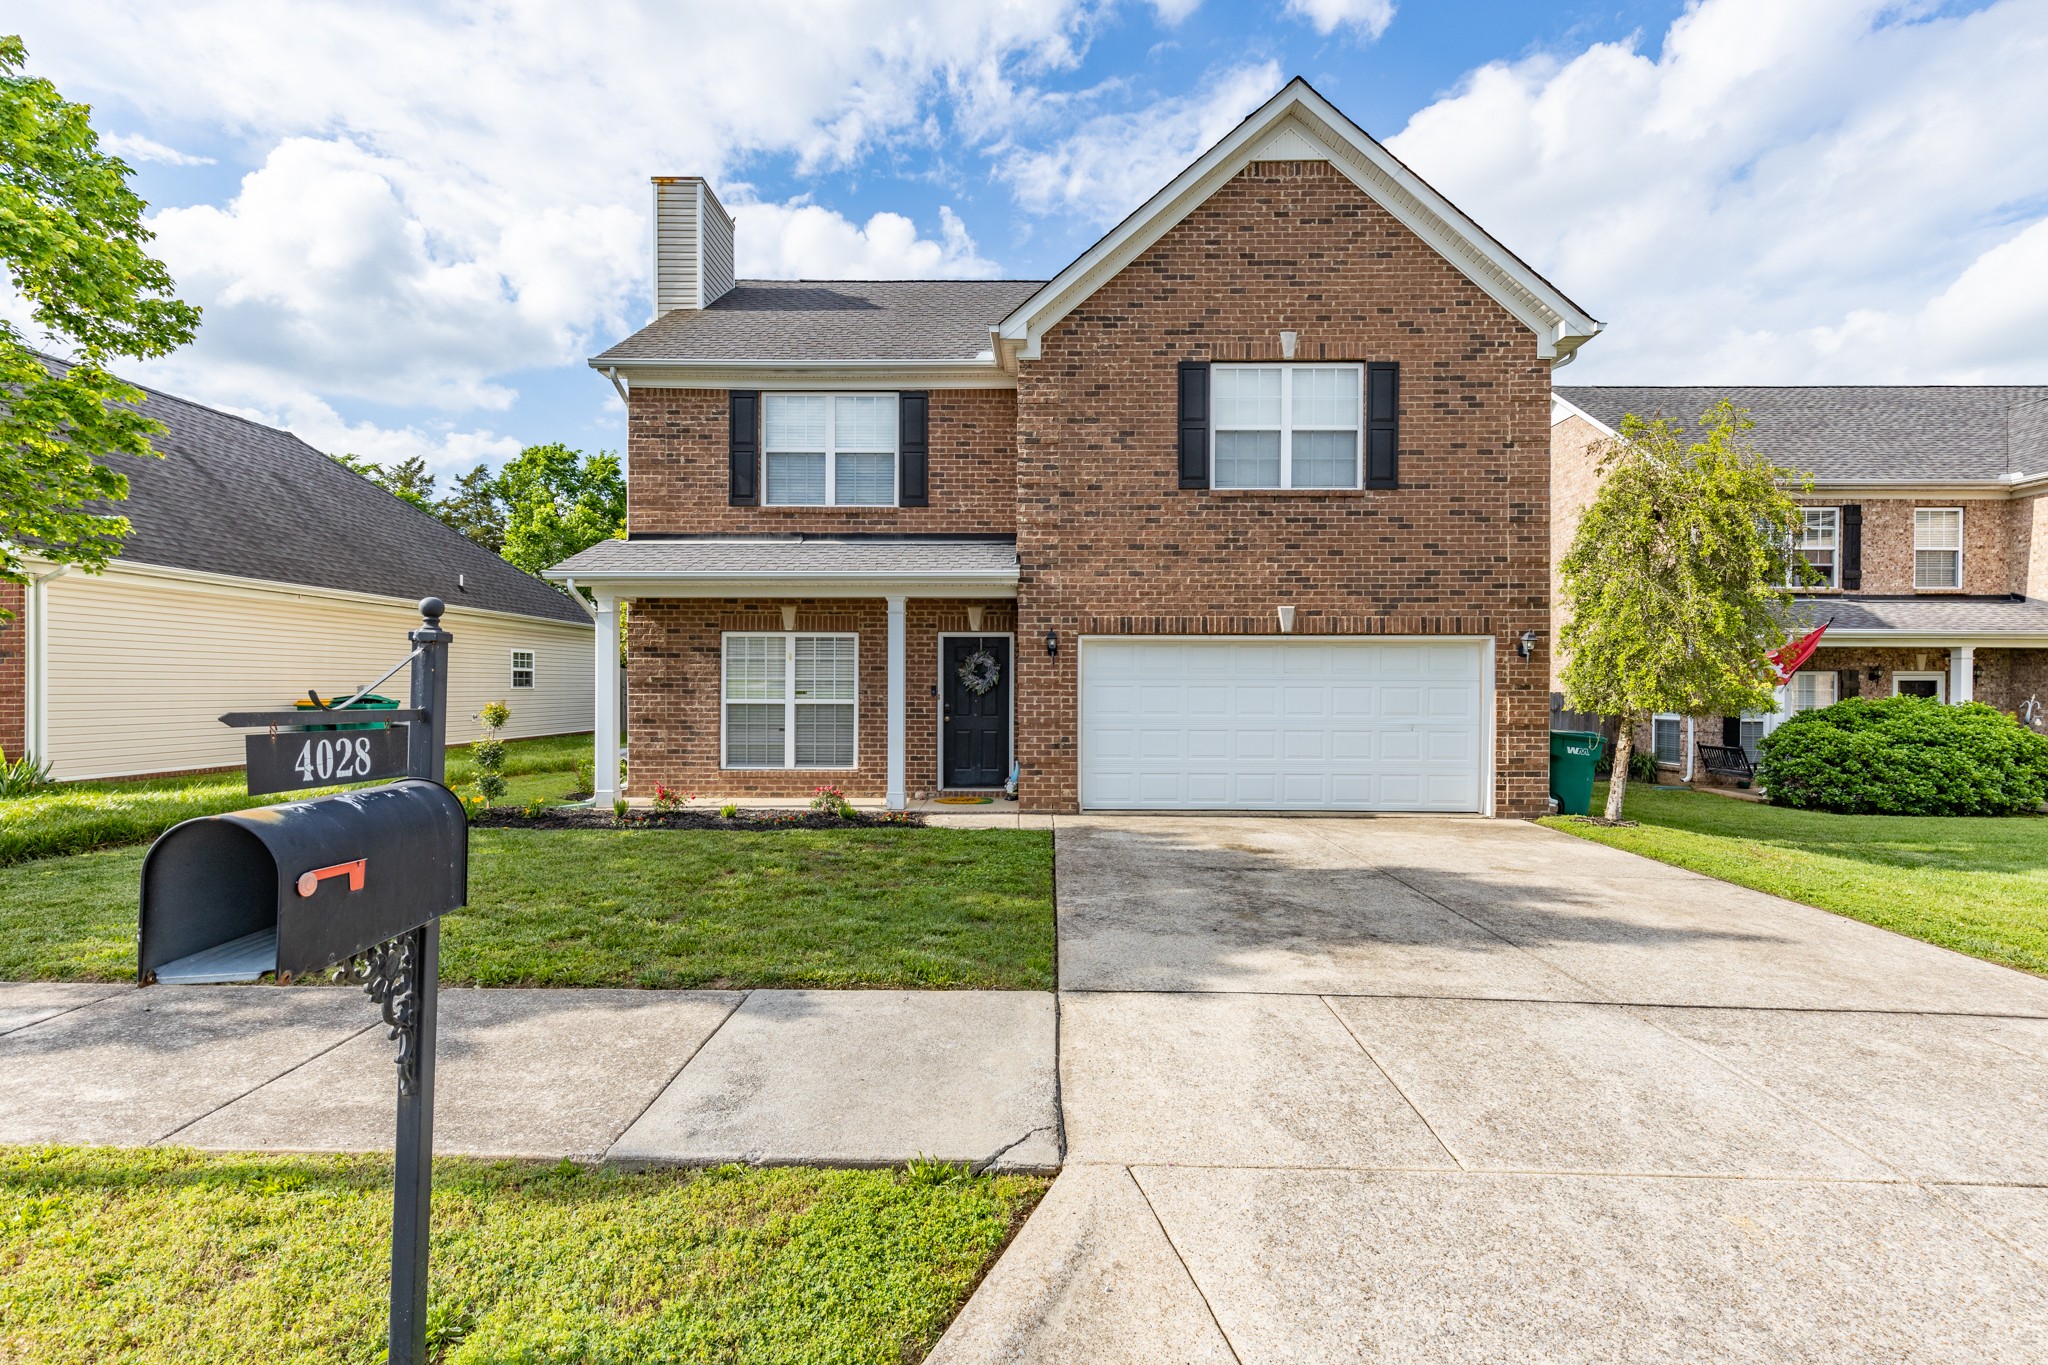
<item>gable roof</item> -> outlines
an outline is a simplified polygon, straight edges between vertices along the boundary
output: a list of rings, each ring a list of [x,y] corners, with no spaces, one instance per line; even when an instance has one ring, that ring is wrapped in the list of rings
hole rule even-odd
[[[1562,360],[1600,330],[1601,324],[1484,230],[1298,76],[1004,319],[998,335],[1017,346],[1020,358],[1033,359],[1046,332],[1254,160],[1326,160],[1537,334],[1540,356]]]
[[[980,280],[807,281],[744,280],[703,310],[673,309],[590,361],[595,368],[651,363],[977,362],[993,366],[989,332],[1001,318],[1039,287],[1040,281]]]
[[[105,463],[129,477],[129,497],[102,509],[128,517],[133,526],[118,561],[412,600],[438,595],[450,605],[590,625],[590,616],[575,602],[289,433],[147,388],[140,410],[169,429],[150,438],[163,459],[110,455]],[[54,369],[65,363],[44,357]]]
[[[2048,473],[2048,385],[1980,386],[1559,386],[1553,393],[1607,428],[1617,427],[1625,414],[1672,418],[1689,425],[1722,397],[1750,411],[1755,445],[1777,463],[1825,482],[2012,482]]]

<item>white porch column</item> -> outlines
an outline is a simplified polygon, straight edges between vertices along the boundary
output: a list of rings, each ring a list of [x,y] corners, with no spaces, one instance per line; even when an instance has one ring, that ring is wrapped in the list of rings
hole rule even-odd
[[[1948,689],[1948,700],[1950,704],[1963,704],[1974,700],[1973,680],[1974,676],[1974,646],[1958,646],[1950,650],[1950,673]]]
[[[904,810],[907,806],[906,773],[906,693],[907,679],[906,656],[906,598],[899,596],[887,596],[886,801],[889,810]]]
[[[619,706],[620,678],[618,601],[616,597],[600,595],[596,598],[594,712],[594,759],[593,804],[600,809],[608,809],[619,795]]]

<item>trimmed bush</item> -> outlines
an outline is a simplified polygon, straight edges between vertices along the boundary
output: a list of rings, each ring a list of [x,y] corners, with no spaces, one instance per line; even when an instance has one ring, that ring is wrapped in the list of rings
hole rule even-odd
[[[2005,816],[2037,812],[2048,792],[2048,738],[2030,731],[2012,717],[1983,703],[1949,706],[1928,699],[1900,696],[1880,699],[1855,698],[1793,716],[1762,740],[1759,782],[1774,804],[1837,813],[1930,816]]]

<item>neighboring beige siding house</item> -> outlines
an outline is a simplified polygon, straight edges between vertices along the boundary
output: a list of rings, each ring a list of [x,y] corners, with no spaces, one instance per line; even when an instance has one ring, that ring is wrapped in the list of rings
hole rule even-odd
[[[1831,623],[1821,647],[1782,693],[1781,709],[1769,716],[1658,719],[1639,738],[1666,766],[1693,777],[1700,743],[1739,745],[1747,750],[1784,715],[1851,696],[1923,695],[1945,702],[1984,701],[2048,732],[2048,394],[2048,386],[1558,386],[1553,395],[1552,451],[1553,602],[1561,601],[1556,569],[1598,487],[1597,453],[1627,413],[1691,423],[1722,396],[1750,412],[1755,444],[1775,462],[1812,478],[1795,500],[1808,509],[1801,549],[1821,580],[1797,597],[1806,626]],[[1558,657],[1553,655],[1553,708],[1558,707]]]
[[[59,780],[81,780],[237,766],[243,759],[242,736],[217,722],[224,711],[278,708],[315,690],[328,699],[370,682],[405,656],[421,596],[444,597],[451,645],[451,743],[476,738],[478,709],[499,698],[511,706],[510,738],[586,730],[591,712],[593,624],[581,605],[286,433],[152,391],[144,409],[169,429],[153,441],[163,460],[119,459],[132,491],[120,510],[135,526],[122,555],[101,575],[34,564],[38,580],[1,602],[19,614],[0,626],[0,747],[49,759]],[[405,700],[403,672],[380,690]]]

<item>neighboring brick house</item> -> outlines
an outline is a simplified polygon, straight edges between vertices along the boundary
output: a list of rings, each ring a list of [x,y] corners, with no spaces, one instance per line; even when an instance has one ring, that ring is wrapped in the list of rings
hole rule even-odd
[[[826,782],[899,807],[921,792],[1001,788],[1014,770],[1025,809],[1362,809],[1540,813],[1547,798],[1550,375],[1599,325],[1298,80],[1292,83],[1051,281],[733,282],[730,220],[701,179],[656,181],[656,321],[590,362],[617,385],[629,409],[629,533],[550,570],[595,592],[604,621],[626,604],[632,793],[664,784],[698,796],[802,796]],[[618,654],[600,648],[596,697],[606,706]]]
[[[1847,697],[1913,693],[1951,702],[1984,701],[2048,732],[2048,386],[1560,386],[1553,397],[1553,601],[1557,565],[1597,487],[1596,452],[1628,413],[1691,423],[1722,397],[1749,411],[1755,444],[1776,463],[1810,477],[1812,486],[1795,497],[1807,510],[1801,551],[1825,583],[1803,588],[1797,598],[1806,627],[1831,622],[1821,647],[1783,693],[1780,711],[1770,716],[1658,719],[1639,736],[1664,765],[1695,776],[1698,743],[1742,745],[1754,755],[1756,743],[1783,715]]]

